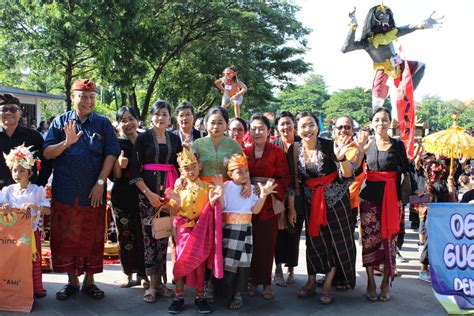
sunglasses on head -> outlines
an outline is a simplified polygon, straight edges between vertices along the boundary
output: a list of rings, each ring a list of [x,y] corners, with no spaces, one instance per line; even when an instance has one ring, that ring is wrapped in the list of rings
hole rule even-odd
[[[338,130],[343,130],[341,129],[347,130],[351,130],[352,128],[352,126],[346,125],[342,125],[340,126],[336,126],[334,127]]]
[[[9,112],[11,113],[15,113],[19,111],[20,109],[17,107],[2,107],[0,110],[3,113]]]

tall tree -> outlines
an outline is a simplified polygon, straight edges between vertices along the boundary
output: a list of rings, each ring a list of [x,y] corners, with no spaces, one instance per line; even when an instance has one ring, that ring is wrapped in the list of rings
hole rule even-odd
[[[90,1],[78,4],[74,1],[52,2],[18,0],[20,1],[0,1],[0,39],[5,42],[0,45],[0,56],[4,63],[11,67],[20,61],[27,61],[28,69],[35,71],[47,71],[51,73],[60,73],[64,79],[64,93],[69,96],[72,81],[74,77],[86,73],[92,69],[89,62],[93,55],[86,45],[84,38],[87,34],[88,22],[94,14],[93,5]],[[68,111],[71,107],[71,101],[68,96],[66,103]]]

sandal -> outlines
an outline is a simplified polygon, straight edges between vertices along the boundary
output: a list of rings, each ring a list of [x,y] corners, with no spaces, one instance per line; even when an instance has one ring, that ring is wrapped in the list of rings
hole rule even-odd
[[[141,286],[145,289],[149,289],[150,287],[150,282],[146,276],[138,276],[137,274],[137,280]]]
[[[249,283],[248,288],[248,290],[247,295],[251,297],[255,296],[256,294],[257,285],[252,283]]]
[[[336,286],[336,291],[340,292],[347,291],[349,288],[350,290],[350,285],[345,282],[338,282]]]
[[[387,302],[391,300],[390,290],[389,289],[385,290],[384,291],[381,287],[381,292],[378,298],[381,302]]]
[[[76,287],[70,284],[66,284],[59,292],[56,293],[56,299],[59,300],[63,301],[67,300],[79,291],[79,287]]]
[[[104,291],[100,290],[95,284],[91,284],[89,285],[84,287],[84,284],[81,290],[84,293],[90,297],[96,299],[100,299],[104,298],[105,294]]]
[[[168,298],[174,297],[175,293],[172,289],[168,288],[166,285],[162,285],[157,289],[155,290],[157,294],[158,294],[163,297]]]
[[[274,280],[276,285],[282,287],[287,287],[287,283],[284,278],[282,273],[275,273],[274,276]]]
[[[331,294],[322,294],[322,295],[319,300],[320,304],[327,305],[332,303],[333,301]]]
[[[268,300],[272,300],[274,297],[273,289],[272,289],[271,285],[267,285],[269,286],[264,287],[262,294],[264,298],[264,299]]]
[[[240,309],[241,308],[243,304],[242,300],[242,296],[240,295],[235,295],[233,299],[229,306],[229,309],[234,310]]]
[[[139,280],[127,279],[126,280],[117,282],[117,285],[121,288],[128,288],[140,285],[142,283]]]
[[[391,296],[389,292],[388,292],[384,294],[381,294],[378,299],[382,302],[387,302],[391,300]]]
[[[296,281],[294,277],[294,273],[288,273],[286,281],[287,286],[288,285],[292,285],[296,283]]]
[[[376,302],[378,299],[377,295],[375,291],[371,291],[367,290],[366,295],[367,300],[369,300],[371,302]]]
[[[157,291],[153,289],[149,288],[150,289],[146,289],[143,297],[143,301],[149,303],[154,303],[156,300],[156,293]]]
[[[316,292],[316,285],[313,287],[309,288],[305,285],[296,292],[297,296],[301,298],[305,298],[314,295]]]

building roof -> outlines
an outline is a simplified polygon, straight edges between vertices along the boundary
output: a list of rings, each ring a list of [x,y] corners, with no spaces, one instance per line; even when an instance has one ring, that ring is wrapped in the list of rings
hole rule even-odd
[[[17,96],[22,95],[35,97],[39,97],[45,99],[65,100],[67,98],[63,95],[57,95],[40,92],[36,91],[21,89],[19,88],[0,85],[0,92],[5,93],[9,93],[13,94]]]

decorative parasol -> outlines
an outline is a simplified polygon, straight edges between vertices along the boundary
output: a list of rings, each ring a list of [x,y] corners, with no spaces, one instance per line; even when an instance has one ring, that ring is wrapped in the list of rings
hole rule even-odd
[[[474,138],[465,132],[463,128],[458,126],[458,112],[453,115],[453,125],[447,129],[427,136],[422,139],[423,143],[423,147],[425,151],[435,154],[435,155],[448,157],[451,159],[450,168],[450,173],[448,179],[448,188],[453,200],[454,198],[454,186],[453,173],[454,159],[466,158],[467,159],[474,158]]]

